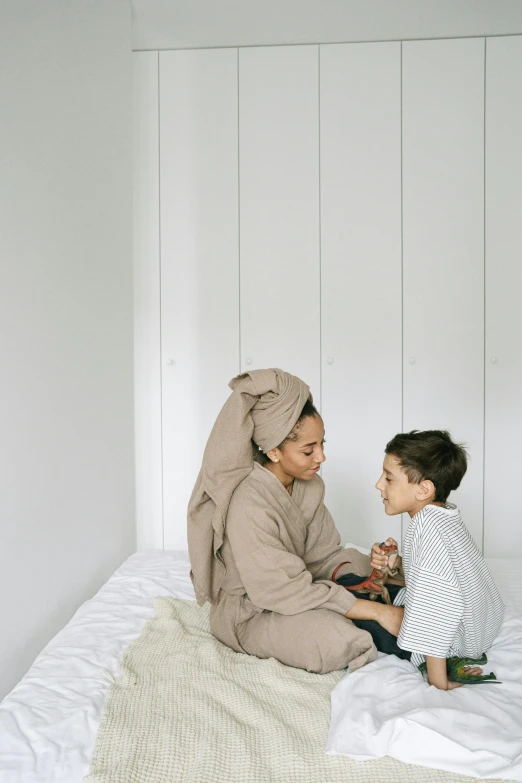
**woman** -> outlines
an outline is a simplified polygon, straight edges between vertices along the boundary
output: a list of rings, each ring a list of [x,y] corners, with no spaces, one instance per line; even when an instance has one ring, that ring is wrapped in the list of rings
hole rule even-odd
[[[324,483],[317,473],[324,459],[324,425],[312,402],[309,387],[294,376],[277,369],[250,371],[231,380],[232,393],[219,414],[207,443],[200,472],[188,508],[188,534],[191,574],[199,604],[211,602],[211,631],[223,643],[235,650],[263,658],[274,657],[282,663],[322,674],[349,666],[353,670],[376,658],[376,649],[369,633],[355,626],[352,621],[373,620],[397,637],[403,613],[401,608],[359,599],[330,579],[337,564],[350,560],[347,570],[362,577],[371,574],[370,558],[352,549],[343,549],[331,516],[324,505]],[[371,562],[380,566],[384,560],[376,543]]]

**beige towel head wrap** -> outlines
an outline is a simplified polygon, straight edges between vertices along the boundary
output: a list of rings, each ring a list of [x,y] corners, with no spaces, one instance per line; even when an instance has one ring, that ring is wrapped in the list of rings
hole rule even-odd
[[[200,471],[188,507],[188,541],[192,578],[198,603],[215,603],[224,572],[224,567],[218,553],[223,542],[226,519],[232,494],[244,478],[252,471],[254,463],[251,439],[266,453],[280,444],[293,429],[307,400],[311,397],[309,387],[297,377],[278,369],[252,370],[236,377],[228,384],[233,391],[218,416],[207,442]]]

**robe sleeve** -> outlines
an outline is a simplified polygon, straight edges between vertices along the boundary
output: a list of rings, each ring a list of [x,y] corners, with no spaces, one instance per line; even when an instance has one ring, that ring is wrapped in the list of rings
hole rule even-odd
[[[228,528],[228,536],[237,569],[249,598],[257,607],[285,615],[293,615],[319,608],[327,609],[345,615],[352,607],[356,598],[341,586],[329,581],[313,581],[312,574],[301,557],[287,550],[280,539],[277,515],[271,510],[260,510],[254,515],[244,514],[241,520],[232,521]]]

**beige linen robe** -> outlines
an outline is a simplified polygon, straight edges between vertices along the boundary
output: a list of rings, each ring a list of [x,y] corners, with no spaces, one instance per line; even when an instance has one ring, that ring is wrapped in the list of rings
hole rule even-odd
[[[342,587],[330,581],[334,568],[343,561],[350,561],[343,571],[365,576],[371,572],[370,559],[356,550],[343,548],[332,518],[324,504],[324,483],[318,475],[309,481],[294,480],[292,496],[271,472],[256,463],[251,473],[239,484],[232,497],[227,515],[224,540],[220,552],[226,571],[216,603],[211,607],[211,627],[215,636],[232,649],[262,658],[274,657],[285,664],[323,674],[349,666],[353,670],[376,658],[377,652],[369,633],[356,627],[344,615],[353,605],[355,597]]]

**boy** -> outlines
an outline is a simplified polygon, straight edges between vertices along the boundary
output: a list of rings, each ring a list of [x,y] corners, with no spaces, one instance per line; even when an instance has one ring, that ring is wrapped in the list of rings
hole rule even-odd
[[[477,659],[489,649],[500,629],[504,607],[497,589],[481,556],[456,507],[446,501],[450,492],[457,489],[467,469],[467,454],[463,447],[452,442],[449,432],[434,430],[396,435],[386,446],[383,472],[376,485],[381,494],[386,514],[409,513],[411,520],[403,543],[403,563],[406,585],[396,596],[394,605],[405,605],[404,618],[398,638],[398,647],[412,652],[411,661],[416,667],[426,661],[429,684],[448,691],[460,685],[447,677],[446,659],[453,656]],[[465,675],[482,674],[480,669],[469,667]]]

